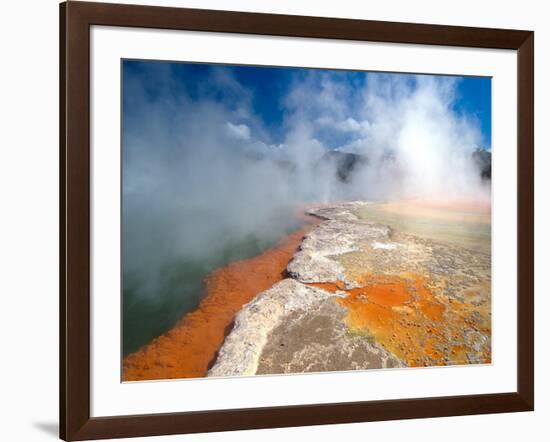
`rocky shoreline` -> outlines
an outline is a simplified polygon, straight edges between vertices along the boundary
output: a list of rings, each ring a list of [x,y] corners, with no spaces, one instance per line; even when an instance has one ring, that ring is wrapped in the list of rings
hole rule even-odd
[[[227,330],[231,329],[235,318],[245,305],[255,299],[259,293],[269,289],[279,282],[288,264],[305,235],[313,228],[319,220],[305,217],[302,227],[283,238],[274,246],[260,254],[249,259],[234,262],[225,267],[219,268],[209,274],[205,282],[205,295],[197,309],[185,315],[178,324],[164,334],[156,338],[138,351],[129,355],[123,359],[122,381],[136,381],[160,379],[196,378],[205,376],[224,341]]]
[[[208,372],[208,376],[237,376],[263,374],[312,372],[360,369],[487,363],[491,361],[490,314],[490,256],[481,252],[393,231],[389,226],[370,221],[361,214],[370,202],[349,202],[327,207],[310,208],[307,213],[325,220],[305,236],[300,247],[286,267],[288,277],[258,295],[237,314],[233,328],[220,348],[215,362]]]

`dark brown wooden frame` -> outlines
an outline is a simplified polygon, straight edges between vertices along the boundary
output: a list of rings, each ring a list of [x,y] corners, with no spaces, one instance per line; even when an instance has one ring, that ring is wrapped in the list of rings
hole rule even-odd
[[[534,410],[534,235],[534,32],[523,31],[294,16],[69,1],[60,5],[60,438],[67,440],[77,440],[311,425]],[[518,271],[517,303],[518,311],[518,341],[517,392],[461,396],[278,407],[90,418],[90,306],[89,301],[90,265],[89,72],[90,25],[155,28],[284,36],[507,49],[518,50],[518,205],[517,209]]]

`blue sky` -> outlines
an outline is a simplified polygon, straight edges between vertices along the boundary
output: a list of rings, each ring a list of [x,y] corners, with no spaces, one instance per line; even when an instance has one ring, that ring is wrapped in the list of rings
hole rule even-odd
[[[123,75],[126,85],[138,80],[147,102],[159,102],[167,95],[197,103],[208,101],[222,104],[236,115],[234,125],[242,124],[261,134],[257,137],[268,144],[284,143],[288,127],[287,121],[290,116],[299,113],[306,118],[322,120],[324,110],[318,107],[310,113],[307,109],[310,104],[307,98],[299,104],[292,103],[292,97],[302,84],[307,84],[311,91],[321,91],[327,79],[331,82],[331,88],[337,90],[337,101],[344,101],[346,110],[337,114],[339,119],[362,122],[357,110],[361,107],[360,98],[376,79],[398,79],[404,84],[410,84],[414,92],[417,76],[402,74],[392,74],[295,68],[260,67],[124,60],[123,65]],[[491,149],[491,79],[486,77],[427,76],[439,81],[450,80],[453,85],[453,98],[449,108],[457,118],[466,117],[481,133],[481,147]],[[348,131],[336,131],[327,125],[316,128],[313,134],[329,148],[337,148],[341,145],[353,141],[355,135]],[[124,87],[125,117],[131,116],[134,99],[132,87]],[[243,101],[253,115],[253,123],[238,113]],[[330,102],[327,110],[333,119]],[[307,108],[302,112],[301,107]]]
[[[460,77],[457,87],[457,100],[454,108],[457,112],[475,116],[479,121],[483,138],[484,147],[491,148],[491,142],[491,79],[487,77]]]

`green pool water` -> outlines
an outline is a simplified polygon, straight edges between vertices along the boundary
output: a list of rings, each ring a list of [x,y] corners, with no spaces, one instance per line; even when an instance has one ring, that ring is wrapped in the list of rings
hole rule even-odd
[[[171,328],[187,313],[197,308],[204,292],[203,282],[208,273],[229,263],[255,256],[276,244],[283,236],[300,227],[301,223],[296,220],[289,222],[287,218],[285,226],[280,229],[280,234],[263,237],[253,234],[238,238],[224,241],[219,250],[200,259],[183,254],[162,266],[158,283],[150,290],[154,293],[143,294],[143,282],[138,272],[123,272],[122,305],[122,357],[134,352]]]

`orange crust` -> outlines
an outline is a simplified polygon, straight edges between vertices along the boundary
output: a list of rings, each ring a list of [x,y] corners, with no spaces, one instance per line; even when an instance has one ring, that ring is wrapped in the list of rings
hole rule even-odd
[[[490,337],[490,319],[487,312],[471,303],[458,301],[435,295],[438,291],[428,278],[414,274],[394,276],[369,274],[362,277],[363,287],[345,290],[346,296],[336,301],[348,309],[347,323],[351,332],[370,336],[411,367],[468,364],[467,354],[471,353],[480,354],[473,349],[475,342],[468,337],[467,329]],[[343,284],[324,283],[311,285],[333,292],[342,291]],[[490,345],[485,347],[481,355],[482,362],[491,363]]]

